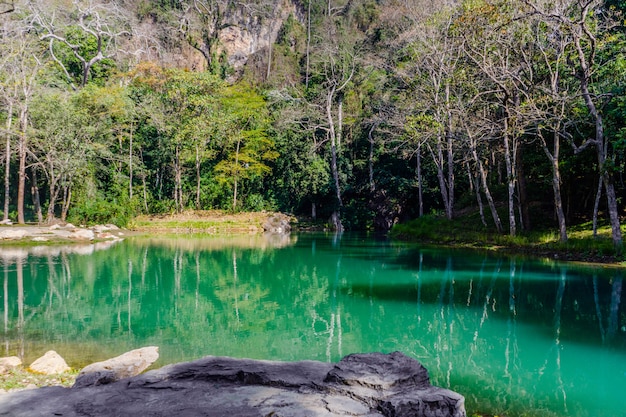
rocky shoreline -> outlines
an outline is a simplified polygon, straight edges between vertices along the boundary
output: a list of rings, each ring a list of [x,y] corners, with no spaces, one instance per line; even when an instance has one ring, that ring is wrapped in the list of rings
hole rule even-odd
[[[78,227],[70,223],[62,224],[54,224],[50,226],[30,225],[14,225],[4,222],[0,227],[0,242],[5,241],[11,243],[18,241],[27,241],[39,243],[52,242],[78,242],[105,241],[115,241],[123,238],[125,234],[120,228],[112,224],[102,225],[98,225],[91,227]]]
[[[271,416],[275,417],[336,416],[390,417],[411,416],[436,417],[466,417],[464,397],[455,392],[431,385],[427,370],[417,361],[399,352],[389,354],[373,353],[348,355],[337,363],[311,361],[289,362],[268,361],[209,356],[196,361],[174,364],[138,375],[158,358],[157,347],[147,347],[83,368],[72,388],[47,387],[3,394],[0,403],[0,416],[29,417],[59,415],[66,416],[151,416]]]

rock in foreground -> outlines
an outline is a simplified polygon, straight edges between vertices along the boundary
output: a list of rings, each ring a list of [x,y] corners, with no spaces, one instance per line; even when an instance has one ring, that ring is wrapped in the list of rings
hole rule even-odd
[[[219,357],[209,357],[193,362],[170,365],[135,377],[96,387],[72,388],[50,387],[4,395],[0,404],[0,415],[21,416],[170,416],[282,416],[287,417],[312,416],[465,417],[464,398],[455,392],[432,386],[429,381],[427,370],[418,362],[400,353],[387,354],[378,353],[349,355],[336,364],[311,361],[293,362],[260,361]]]

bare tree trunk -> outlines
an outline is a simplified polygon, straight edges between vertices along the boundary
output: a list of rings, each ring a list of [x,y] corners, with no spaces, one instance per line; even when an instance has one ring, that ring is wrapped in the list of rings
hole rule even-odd
[[[481,221],[484,226],[487,227],[487,224],[484,215],[484,208],[482,198],[480,192],[480,186],[478,174],[472,174],[469,164],[467,164],[468,178],[470,184],[470,188],[475,192]]]
[[[10,171],[11,149],[11,132],[13,113],[13,105],[14,104],[10,103],[7,110],[6,131],[6,144],[5,149],[6,153],[5,158],[5,166],[4,189],[5,193],[4,198],[4,202],[3,221],[9,221],[10,193]]]
[[[329,127],[329,134],[331,142],[331,167],[335,188],[335,193],[337,201],[337,204],[335,224],[337,231],[343,231],[343,226],[341,220],[341,208],[343,207],[341,193],[337,160],[337,145],[338,139],[335,131],[334,120],[332,113],[332,104],[335,93],[335,89],[333,86],[327,94],[326,105],[326,114]]]
[[[530,231],[532,228],[529,203],[528,198],[526,178],[523,165],[523,147],[518,142],[514,153],[515,157],[515,168],[517,180],[517,186],[519,203],[520,219],[520,226],[522,231]]]
[[[421,142],[420,142],[417,149],[416,156],[416,172],[418,184],[418,195],[419,213],[419,217],[422,217],[424,215],[423,192],[422,170],[421,167]]]
[[[603,180],[602,176],[599,176],[597,190],[594,205],[592,217],[593,231],[593,237],[597,239],[598,218],[599,206],[602,194]]]
[[[312,0],[308,0],[307,19],[307,29],[306,52],[306,58],[305,81],[305,88],[309,89],[308,88],[310,75],[310,51],[311,29],[311,4]]]
[[[130,127],[129,144],[129,199],[132,200],[133,196],[133,133],[132,122]]]
[[[368,133],[369,147],[368,166],[369,180],[370,192],[375,192],[374,171],[373,167],[374,151],[374,143],[373,132],[377,124],[373,123]]]
[[[436,154],[429,145],[428,147],[433,161],[437,168],[437,177],[439,184],[440,192],[442,199],[447,218],[451,221],[451,211],[450,209],[448,189],[444,173],[443,141],[442,140],[440,132],[437,136],[436,149]]]
[[[568,241],[566,222],[561,193],[560,186],[561,182],[560,173],[558,162],[558,158],[552,163],[553,178],[552,182],[553,188],[555,209],[556,211],[559,228],[560,241],[564,243]]]
[[[196,146],[195,164],[196,168],[196,209],[200,211],[200,197],[201,183],[200,168],[199,147],[197,144]]]
[[[22,131],[20,135],[18,146],[19,163],[18,174],[18,187],[17,204],[18,224],[25,224],[24,210],[25,190],[26,168],[26,121],[22,121]],[[25,113],[22,117],[26,117]]]
[[[450,221],[454,215],[454,201],[455,203],[454,190],[455,181],[454,174],[454,160],[452,126],[452,113],[450,105],[450,87],[449,82],[446,82],[445,90],[446,108],[446,119],[447,125],[446,129],[447,155],[447,184],[448,198],[447,217]]]
[[[53,163],[50,160],[49,165],[47,172],[48,186],[49,199],[46,217],[46,222],[51,224],[55,217],[56,204],[60,190],[58,186],[59,179],[56,175]]]
[[[175,177],[175,193],[174,198],[175,196],[176,211],[180,213],[183,209],[182,204],[182,176],[181,172],[180,151],[180,145],[176,143],[175,152],[175,159],[174,163]]]
[[[38,180],[35,167],[32,167],[31,170],[32,177],[31,178],[31,192],[35,211],[39,225],[43,223],[43,218],[40,201],[40,197],[38,185]]]
[[[239,159],[240,143],[240,139],[238,139],[236,148],[235,161],[235,169],[234,182],[233,201],[233,205],[232,209],[234,213],[236,210],[237,204],[238,182],[238,175]]]
[[[141,172],[142,183],[143,191],[143,199],[145,212],[148,213],[147,194],[147,187],[146,180],[145,165],[143,159],[143,153],[140,146],[139,152],[140,154],[140,159],[143,167],[144,167]]]
[[[63,200],[61,210],[61,219],[64,223],[65,222],[67,218],[67,216],[71,202],[72,193],[71,186],[71,181],[67,181],[67,185],[63,185]]]
[[[270,16],[269,18],[270,22],[268,34],[268,60],[266,74],[266,78],[265,76],[266,81],[268,81],[271,74],[272,54],[272,35],[274,27],[274,21]]]
[[[478,157],[475,147],[472,147],[471,151],[475,162],[479,171],[482,187],[486,197],[497,231],[501,233],[503,229],[499,216],[496,209],[495,204],[489,189],[487,180],[487,176],[481,160]]]
[[[516,226],[514,200],[516,182],[514,170],[511,145],[511,138],[508,132],[508,119],[505,117],[504,124],[504,140],[505,160],[508,190],[508,206],[509,228],[509,232],[510,236],[516,236]]]

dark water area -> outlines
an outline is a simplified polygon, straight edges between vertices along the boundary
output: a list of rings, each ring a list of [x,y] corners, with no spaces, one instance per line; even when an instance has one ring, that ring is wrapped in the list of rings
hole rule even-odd
[[[353,235],[300,234],[282,238],[257,236],[225,238],[194,237],[136,238],[113,244],[58,248],[0,248],[2,355],[19,355],[27,364],[52,348],[66,358],[70,366],[77,368],[142,346],[159,345],[160,358],[156,366],[213,355],[289,361],[304,360],[336,361],[348,353],[400,351],[421,361],[429,371],[433,383],[459,392],[466,397],[468,411],[513,416],[626,416],[626,318],[622,270],[535,259],[498,257],[482,253],[435,249]]]

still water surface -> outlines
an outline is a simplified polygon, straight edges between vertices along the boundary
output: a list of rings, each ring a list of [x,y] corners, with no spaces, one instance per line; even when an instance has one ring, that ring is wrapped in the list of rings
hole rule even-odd
[[[58,352],[75,368],[146,345],[160,346],[159,365],[213,355],[292,361],[306,359],[335,362],[348,353],[398,350],[421,361],[429,371],[434,384],[450,388],[466,396],[468,411],[514,416],[626,416],[626,313],[624,309],[623,271],[517,258],[500,258],[482,254],[428,248],[348,235],[340,236],[312,234],[270,239],[261,237],[132,239],[112,245],[80,247],[21,249],[0,248],[3,355],[20,355],[27,364],[51,348]]]

